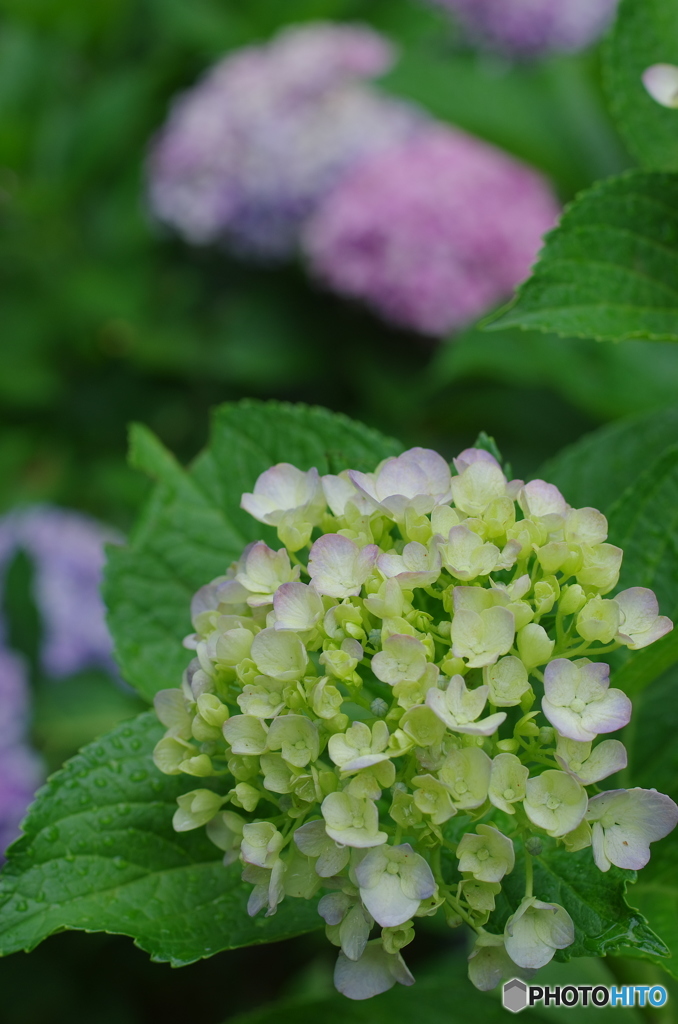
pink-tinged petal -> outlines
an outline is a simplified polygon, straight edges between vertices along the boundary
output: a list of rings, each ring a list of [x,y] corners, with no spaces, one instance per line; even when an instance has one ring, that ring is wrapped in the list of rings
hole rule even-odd
[[[586,728],[582,721],[582,717],[574,712],[569,708],[552,704],[547,698],[542,698],[542,709],[545,716],[561,736],[580,742],[592,742],[596,737],[597,733]]]
[[[587,786],[598,782],[627,767],[628,759],[626,750],[623,744],[617,740],[606,740],[596,746],[587,758],[583,758],[579,766],[575,768],[573,761],[568,762],[562,755],[556,752],[555,757],[561,767],[579,781],[582,785]]]
[[[565,524],[565,539],[570,543],[577,544],[598,545],[606,541],[608,533],[608,523],[606,517],[596,509],[589,507],[577,509],[570,509]]]
[[[631,827],[642,829],[650,842],[658,841],[670,833],[678,823],[678,806],[671,798],[653,789],[648,790],[636,787],[627,790],[622,789],[608,791],[590,799],[587,816],[590,821],[602,820],[609,811],[617,822],[625,821]]]
[[[312,629],[317,623],[324,611],[322,600],[313,587],[299,582],[289,582],[279,587],[274,596],[273,603],[276,620],[274,625],[277,630],[290,630],[303,632]]]
[[[376,545],[369,545],[361,550],[355,542],[338,534],[325,534],[314,543],[310,552],[308,568],[315,590],[320,594],[341,598],[358,595],[363,584],[372,570],[379,550]]]
[[[597,701],[603,698],[609,686],[610,667],[605,663],[588,663],[582,659],[573,663],[579,673],[579,681],[577,687],[577,696],[586,702]]]
[[[618,689],[613,688],[608,691],[603,699],[588,704],[581,717],[583,728],[588,731],[593,731],[595,734],[613,732],[627,725],[630,720],[632,712],[632,705],[628,696]]]
[[[344,515],[347,503],[351,502],[363,513],[368,513],[374,510],[374,502],[366,497],[358,490],[346,471],[338,475],[327,474],[321,478],[323,491],[328,504],[334,516],[340,516]]]
[[[489,452],[483,449],[473,448],[467,448],[460,453],[457,457],[452,460],[457,473],[460,474],[469,466],[474,463],[480,461],[492,463],[500,468],[499,464],[495,457]]]
[[[409,499],[426,492],[427,480],[425,472],[417,465],[416,461],[400,457],[387,460],[377,473],[375,481],[377,496],[381,502],[394,495],[401,495]]]
[[[619,593],[615,598],[622,612],[622,619],[617,638],[632,650],[640,649],[647,646],[672,630],[673,624],[667,616],[660,616],[656,595],[647,588],[635,587]]]
[[[544,689],[547,701],[550,707],[568,707],[576,695],[579,678],[579,673],[575,665],[567,659],[561,658],[549,662],[544,671]]]
[[[380,505],[376,492],[374,474],[366,474],[358,471],[348,470],[348,476],[360,494],[371,502],[373,510],[379,509]]]
[[[526,516],[533,516],[540,518],[551,516],[564,517],[569,510],[569,506],[558,488],[540,479],[535,479],[524,485],[518,498],[520,506]]]
[[[494,734],[499,727],[505,720],[507,716],[505,712],[498,712],[478,721],[456,726],[454,731],[467,735],[490,736]]]

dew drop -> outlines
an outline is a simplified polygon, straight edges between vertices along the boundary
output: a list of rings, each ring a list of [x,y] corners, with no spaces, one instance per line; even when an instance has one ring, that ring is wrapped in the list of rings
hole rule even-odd
[[[43,834],[44,838],[49,842],[56,842],[59,838],[59,831],[56,826],[52,825],[45,830]]]

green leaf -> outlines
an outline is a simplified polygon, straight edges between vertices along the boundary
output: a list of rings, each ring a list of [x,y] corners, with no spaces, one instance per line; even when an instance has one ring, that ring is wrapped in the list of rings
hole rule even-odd
[[[573,958],[613,954],[621,949],[633,948],[640,954],[659,958],[668,954],[665,946],[650,928],[641,914],[629,908],[625,895],[629,884],[635,881],[637,873],[613,867],[604,874],[595,865],[590,848],[573,854],[546,840],[544,854],[534,859],[534,893],[541,900],[558,903],[568,911],[575,925],[575,942],[556,954],[557,959],[567,961]],[[502,892],[497,898],[497,907],[488,924],[488,931],[502,932],[507,918],[516,910],[524,895],[525,870],[519,857],[514,871],[503,880]]]
[[[678,729],[678,666],[674,665],[671,670],[634,698],[634,714],[622,737],[629,755],[628,767],[621,775],[618,785],[657,789],[678,801],[678,748],[674,740]],[[639,873],[638,881],[629,894],[629,902],[640,910],[671,951],[673,960],[649,958],[678,979],[678,879],[676,875],[676,863],[678,859],[678,833],[675,829],[668,837],[651,845],[650,863]],[[622,677],[620,672],[615,678],[615,683]]]
[[[7,863],[0,876],[0,955],[33,948],[50,934],[67,928],[129,935],[156,960],[182,965],[227,949],[280,939],[317,928],[318,918],[314,903],[289,899],[272,919],[249,918],[245,910],[250,888],[241,882],[238,864],[224,869],[221,852],[208,841],[203,829],[178,835],[171,826],[178,795],[195,787],[195,778],[162,776],[152,763],[152,749],[164,731],[153,712],[146,712],[83,749],[40,790],[24,824],[25,835],[9,849]]]
[[[676,111],[662,107],[649,96],[642,83],[641,74],[654,63],[678,63],[678,6],[665,0],[622,0],[616,23],[605,52],[604,74],[611,111],[630,150],[646,168],[660,170],[678,170],[678,128]]]
[[[648,957],[644,957],[659,965],[673,977],[678,979],[678,881],[676,877],[676,864],[678,860],[678,838],[675,832],[653,847],[651,861],[641,874],[638,882],[630,895],[630,900],[651,923],[653,927],[666,944],[671,953],[671,959]],[[634,955],[629,951],[624,950],[626,955]]]
[[[190,656],[180,643],[190,629],[189,607],[192,594],[202,585],[224,572],[250,542],[259,538],[278,546],[275,531],[258,523],[238,507],[243,492],[251,490],[259,474],[272,465],[285,460],[305,470],[315,465],[322,474],[348,468],[372,470],[380,460],[403,450],[399,443],[347,418],[316,407],[248,401],[220,406],[214,413],[210,444],[187,472],[145,427],[134,427],[131,436],[131,462],[157,479],[156,487],[126,548],[110,548],[104,593],[109,610],[109,625],[115,642],[116,656],[124,676],[148,700],[160,689],[177,685]]]
[[[490,323],[490,329],[520,328],[552,332],[569,337],[588,337],[610,341],[630,339],[678,341],[678,177],[671,174],[634,172],[596,184],[567,208],[558,227],[550,233],[531,278],[519,289],[515,300]]]
[[[622,345],[602,345],[588,338],[568,338],[517,329],[490,333],[474,327],[455,338],[452,343],[440,346],[426,374],[428,386],[434,394],[451,385],[480,379],[495,381],[502,386],[511,385],[515,388],[546,388],[561,395],[571,403],[601,421],[656,411],[673,403],[678,387],[678,364],[673,347],[663,342],[629,341]]]
[[[554,483],[559,487],[569,503],[577,507],[593,506],[606,513],[628,487],[632,485],[654,459],[678,440],[678,408],[674,407],[664,411],[611,424],[588,435],[565,449],[541,468],[538,475]]]
[[[618,589],[623,590],[635,586],[648,587],[656,593],[662,612],[673,616],[678,610],[678,593],[675,586],[678,575],[678,444],[666,449],[639,477],[636,482],[609,510],[609,539],[623,549],[624,555]]]

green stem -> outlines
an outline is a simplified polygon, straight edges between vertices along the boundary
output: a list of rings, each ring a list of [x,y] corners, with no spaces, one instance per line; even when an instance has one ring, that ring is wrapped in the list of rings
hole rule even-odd
[[[533,863],[532,856],[525,849],[525,872],[526,876],[525,891],[525,897],[533,897]]]

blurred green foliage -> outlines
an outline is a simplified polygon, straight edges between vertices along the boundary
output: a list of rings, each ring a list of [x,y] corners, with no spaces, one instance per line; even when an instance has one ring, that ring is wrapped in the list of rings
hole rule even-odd
[[[1,0],[0,7],[0,479],[3,505],[35,497],[78,506],[127,527],[145,487],[124,464],[125,424],[132,418],[146,422],[183,458],[191,457],[206,439],[208,406],[245,395],[312,401],[342,410],[409,440],[438,444],[449,452],[489,425],[523,473],[587,427],[620,410],[572,398],[572,384],[535,378],[528,365],[517,377],[480,365],[446,374],[435,343],[385,326],[367,313],[314,289],[301,268],[264,269],[237,264],[215,249],[192,249],[151,223],[144,205],[143,167],[146,144],[163,120],[172,97],[226,51],[269,36],[288,22],[319,18],[369,20],[400,42],[403,57],[383,86],[422,103],[435,114],[500,144],[551,174],[564,200],[599,176],[621,170],[628,161],[604,111],[596,55],[561,59],[524,69],[462,50],[445,15],[417,0],[165,0]],[[548,409],[553,422],[535,451],[529,441]],[[665,399],[665,366],[658,389],[650,386],[644,404],[651,408]]]

